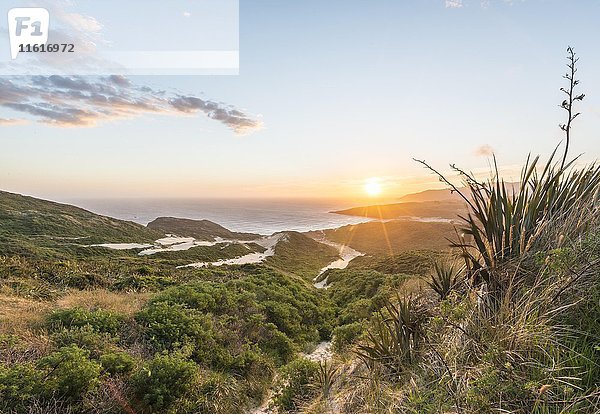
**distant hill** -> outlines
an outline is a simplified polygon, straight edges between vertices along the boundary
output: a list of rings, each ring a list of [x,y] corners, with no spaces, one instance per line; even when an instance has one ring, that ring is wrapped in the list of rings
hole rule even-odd
[[[416,193],[408,194],[400,198],[399,201],[403,203],[412,202],[428,202],[432,201],[447,202],[461,202],[462,200],[459,194],[448,189],[439,189],[437,190],[427,190]],[[519,182],[509,182],[505,183],[507,190],[516,189],[519,187]],[[468,189],[464,187],[459,187],[459,190],[466,195],[468,194]]]
[[[382,205],[365,206],[336,211],[333,213],[381,219],[391,219],[405,217],[413,217],[428,218],[435,217],[449,219],[456,219],[458,214],[466,212],[465,202],[457,201],[426,201],[422,202],[406,202]]]
[[[59,256],[74,245],[87,245],[97,243],[128,243],[133,242],[140,243],[151,242],[163,236],[163,233],[149,229],[141,225],[131,222],[98,215],[78,207],[11,193],[0,191],[0,254],[20,254],[28,256]]]
[[[207,220],[197,220],[169,217],[159,217],[147,225],[148,228],[154,230],[167,234],[173,234],[184,237],[192,237],[199,240],[213,241],[215,237],[220,237],[225,239],[248,240],[252,240],[262,236],[256,234],[233,232],[218,224]]]
[[[420,192],[406,195],[400,198],[399,201],[404,203],[409,202],[418,202],[441,201],[461,201],[461,197],[455,192],[451,192],[451,190],[447,189],[441,189],[437,190],[427,190]],[[464,188],[459,189],[462,191]]]

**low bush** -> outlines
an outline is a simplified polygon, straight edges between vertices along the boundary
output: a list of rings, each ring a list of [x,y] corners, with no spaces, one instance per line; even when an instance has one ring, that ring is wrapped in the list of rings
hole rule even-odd
[[[103,368],[106,372],[112,375],[125,374],[131,372],[135,364],[135,359],[126,352],[119,351],[115,351],[104,354],[100,357],[100,361]]]
[[[150,292],[158,291],[174,285],[176,283],[172,278],[168,277],[150,275],[145,273],[143,274],[136,274],[123,276],[114,282],[111,288],[112,290],[123,291]]]
[[[432,290],[438,294],[440,300],[446,299],[450,293],[458,287],[461,281],[465,269],[460,267],[456,263],[452,263],[440,261],[435,262],[433,270],[427,283]]]
[[[260,349],[273,359],[277,365],[282,365],[291,361],[293,358],[296,351],[296,347],[291,339],[285,334],[277,329],[275,325],[271,323],[264,325],[264,331],[261,338],[258,343]]]
[[[113,335],[117,333],[121,327],[124,317],[115,312],[102,310],[103,309],[92,310],[88,310],[80,308],[72,308],[68,309],[62,309],[53,311],[47,318],[46,323],[48,329],[55,331],[63,328],[82,327],[88,327],[98,332],[108,333]]]
[[[152,412],[163,412],[182,396],[193,391],[193,387],[198,379],[198,369],[197,365],[180,354],[157,354],[154,358],[144,364],[142,368],[133,375],[132,382],[135,393]]]
[[[78,347],[89,351],[93,357],[97,358],[105,350],[115,344],[116,338],[107,333],[102,333],[94,330],[90,325],[80,327],[64,328],[51,334],[50,338],[58,348],[62,347],[74,345]]]
[[[201,313],[194,309],[190,309],[183,305],[164,302],[152,302],[138,313],[135,318],[139,324],[143,326],[145,336],[157,350],[176,350],[188,345],[196,352],[210,352],[216,345],[211,319],[206,315]]]
[[[35,365],[31,363],[25,364],[18,364],[8,368],[0,364],[0,412],[11,412],[9,411],[23,412],[31,400],[38,397],[42,386],[43,378],[43,373],[36,369]]]
[[[354,322],[349,324],[336,327],[333,332],[332,347],[335,352],[342,352],[344,351],[358,340],[362,334],[364,330],[364,324],[361,322]]]
[[[43,392],[46,397],[60,397],[72,400],[80,400],[85,393],[98,385],[100,381],[101,366],[96,362],[89,359],[89,352],[76,346],[70,346],[61,348],[57,351],[39,360],[36,367],[42,372],[42,386]]]

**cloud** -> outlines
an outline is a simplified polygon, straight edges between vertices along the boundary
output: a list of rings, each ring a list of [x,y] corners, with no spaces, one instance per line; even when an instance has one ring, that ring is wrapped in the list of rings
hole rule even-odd
[[[27,123],[25,120],[21,119],[20,119],[0,118],[0,126],[7,126],[22,125]]]
[[[484,144],[475,149],[474,154],[478,156],[487,157],[492,156],[495,152],[493,148],[488,144]]]
[[[448,8],[462,8],[463,6],[463,4],[462,0],[445,0],[445,7]]]
[[[187,18],[191,17],[191,13],[188,11],[184,11],[183,14],[183,16]]]
[[[54,75],[28,77],[0,78],[0,106],[31,116],[40,122],[59,127],[90,127],[102,122],[138,117],[149,114],[162,114],[174,116],[187,116],[197,114],[202,114],[227,126],[237,134],[242,135],[261,129],[263,125],[262,121],[232,106],[196,97],[158,91],[146,86],[137,86],[124,76],[116,75],[105,77],[70,77]],[[3,122],[2,125],[14,125],[14,123]]]

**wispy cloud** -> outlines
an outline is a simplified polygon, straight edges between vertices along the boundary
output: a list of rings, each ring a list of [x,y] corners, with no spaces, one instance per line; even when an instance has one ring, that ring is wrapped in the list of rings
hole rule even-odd
[[[184,11],[183,14],[183,16],[187,18],[191,17],[191,13],[188,11]]]
[[[489,144],[485,144],[478,147],[474,150],[474,154],[478,156],[487,157],[492,156],[495,152],[493,148]]]
[[[448,8],[462,8],[463,6],[463,1],[461,0],[445,0],[445,7]]]
[[[26,121],[22,119],[16,119],[4,118],[0,118],[0,126],[8,126],[21,125],[26,123]]]
[[[261,129],[263,125],[262,121],[233,106],[197,97],[158,91],[146,86],[137,86],[124,76],[117,75],[94,78],[55,76],[18,77],[14,78],[0,78],[0,106],[28,115],[41,122],[59,127],[87,127],[94,126],[98,123],[127,118],[134,118],[149,114],[162,114],[176,116],[183,116],[195,114],[202,114],[223,124],[232,129],[236,134],[243,135]]]

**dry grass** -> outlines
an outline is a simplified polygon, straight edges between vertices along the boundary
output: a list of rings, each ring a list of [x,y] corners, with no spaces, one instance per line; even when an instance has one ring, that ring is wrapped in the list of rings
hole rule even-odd
[[[415,295],[416,296],[420,296],[427,292],[429,288],[427,282],[421,278],[416,277],[412,277],[405,280],[402,285],[402,293],[407,296]]]
[[[39,326],[44,315],[49,310],[49,304],[19,297],[0,295],[0,335],[7,335],[6,338],[10,338],[6,344],[0,344],[0,362],[9,365],[17,363],[23,363],[36,360],[47,353],[50,348],[50,342],[47,336],[41,335],[37,332],[37,327]],[[18,341],[16,346],[8,345],[13,340]]]
[[[44,316],[54,308],[66,308],[79,307],[87,309],[95,309],[99,308],[114,311],[129,316],[138,311],[151,296],[151,293],[115,293],[104,290],[84,291],[72,290],[55,302],[41,301],[15,296],[0,294],[0,333],[20,335],[26,332],[38,328]]]
[[[4,295],[0,295],[0,333],[5,334],[14,334],[18,335],[30,330],[39,324],[45,314],[50,310],[51,306],[48,302],[42,302],[30,299],[20,297]]]
[[[150,298],[151,294],[137,293],[118,294],[104,290],[86,291],[77,291],[73,290],[55,302],[41,301],[15,296],[0,294],[0,335],[7,335],[9,342],[18,341],[12,345],[3,346],[0,342],[0,362],[10,365],[36,360],[48,353],[52,345],[50,339],[42,327],[44,319],[53,309],[79,307],[87,309],[100,308],[117,312],[131,317]],[[145,350],[135,350],[141,354]]]
[[[79,307],[87,309],[101,309],[113,311],[128,316],[130,316],[137,312],[149,299],[153,295],[150,293],[117,293],[99,289],[100,290],[84,291],[74,290],[68,293],[56,302],[56,306],[60,308],[68,308]]]

